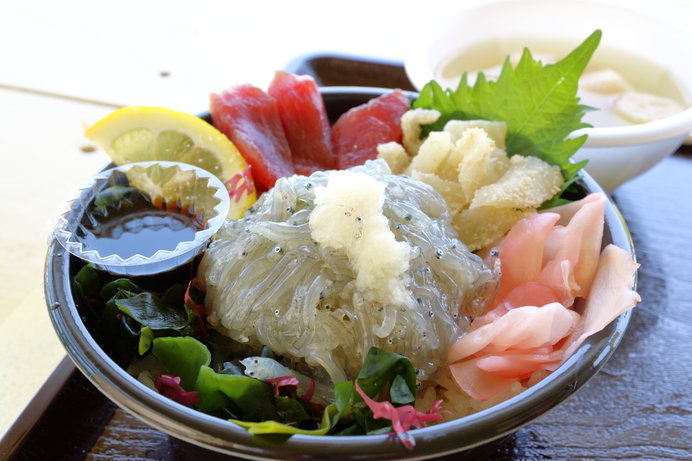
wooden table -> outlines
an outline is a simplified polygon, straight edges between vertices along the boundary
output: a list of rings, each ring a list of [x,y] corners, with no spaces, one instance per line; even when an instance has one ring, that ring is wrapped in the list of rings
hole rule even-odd
[[[647,173],[618,188],[613,196],[629,226],[641,265],[638,290],[644,300],[636,309],[626,336],[612,359],[580,392],[537,421],[520,430],[489,453],[487,459],[505,460],[516,459],[692,459],[692,391],[689,384],[692,377],[692,302],[689,295],[692,291],[692,155],[689,148],[685,148]],[[116,407],[66,361],[58,368],[54,380],[64,382],[53,401],[35,403],[33,412],[25,415],[26,420],[36,419],[36,424],[21,444],[13,447],[15,460],[41,459],[46,456],[59,454],[59,459],[153,459],[190,460],[215,459],[218,455],[191,447],[149,427]],[[355,68],[361,84],[407,86],[401,68],[391,63],[371,62],[340,57],[320,56],[294,62],[291,70],[313,73],[322,85],[346,84]]]

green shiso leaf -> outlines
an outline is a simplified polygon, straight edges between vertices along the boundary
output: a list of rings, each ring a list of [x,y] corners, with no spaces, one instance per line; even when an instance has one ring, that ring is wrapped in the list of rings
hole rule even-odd
[[[475,120],[506,121],[508,128],[506,152],[510,155],[536,156],[549,163],[560,167],[566,181],[570,181],[587,162],[571,163],[570,158],[585,142],[586,136],[571,139],[567,138],[573,131],[590,126],[581,121],[584,112],[590,108],[580,104],[576,95],[579,79],[600,41],[602,31],[596,30],[580,45],[562,60],[554,64],[543,65],[540,61],[534,60],[529,50],[525,48],[517,66],[513,69],[508,58],[504,63],[501,73],[496,81],[488,81],[480,72],[473,87],[469,85],[467,75],[463,75],[456,90],[444,89],[435,81],[431,81],[421,90],[419,98],[413,103],[413,108],[437,109],[442,115],[437,122],[423,127],[423,137],[430,132],[442,130],[448,120]]]

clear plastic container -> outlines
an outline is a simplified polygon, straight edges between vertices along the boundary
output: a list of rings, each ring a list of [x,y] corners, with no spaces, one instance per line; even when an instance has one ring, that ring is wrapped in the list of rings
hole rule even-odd
[[[155,161],[130,164],[106,170],[92,177],[72,194],[62,207],[54,233],[56,240],[72,254],[97,268],[114,274],[132,276],[151,275],[171,270],[188,262],[202,251],[226,218],[230,204],[228,193],[222,182],[212,174],[195,166],[176,162]]]

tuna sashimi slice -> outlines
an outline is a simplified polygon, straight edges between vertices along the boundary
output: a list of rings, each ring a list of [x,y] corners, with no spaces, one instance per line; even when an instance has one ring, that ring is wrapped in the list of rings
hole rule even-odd
[[[267,189],[272,188],[278,178],[294,174],[291,151],[282,127],[276,101],[262,90],[249,84],[235,86],[216,94],[210,96],[210,109],[213,125],[227,136],[235,145],[251,167],[252,174],[255,182]]]
[[[291,150],[293,163],[297,173],[307,175],[319,170],[329,170],[337,168],[336,156],[332,153],[331,144],[331,131],[325,106],[316,84],[312,77],[306,75],[300,76],[283,71],[277,71],[268,89],[268,93],[277,101],[280,119],[289,145]]]
[[[402,137],[401,120],[402,115],[410,108],[410,102],[407,96],[400,90],[395,90],[376,98],[363,105],[353,108],[341,116],[332,127],[332,148],[338,160],[338,168],[343,169],[362,164],[377,157],[377,145],[389,142],[400,142]]]

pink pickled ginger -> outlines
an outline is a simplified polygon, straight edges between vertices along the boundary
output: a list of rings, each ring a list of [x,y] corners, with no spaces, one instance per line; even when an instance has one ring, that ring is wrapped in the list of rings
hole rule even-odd
[[[601,330],[623,312],[635,306],[640,299],[632,289],[637,265],[626,251],[609,244],[601,253],[606,196],[601,193],[594,193],[577,202],[523,219],[512,228],[500,245],[499,254],[502,273],[497,296],[484,315],[475,319],[470,330],[448,350],[449,368],[454,379],[460,388],[476,400],[489,400],[505,392],[516,382],[533,382],[565,361],[587,337]],[[576,298],[586,298],[584,311],[581,315],[572,308]]]

